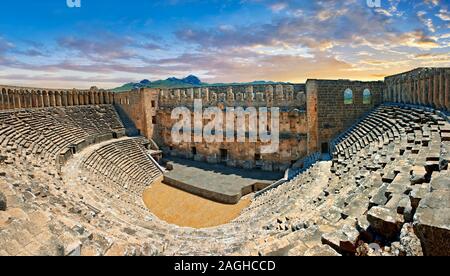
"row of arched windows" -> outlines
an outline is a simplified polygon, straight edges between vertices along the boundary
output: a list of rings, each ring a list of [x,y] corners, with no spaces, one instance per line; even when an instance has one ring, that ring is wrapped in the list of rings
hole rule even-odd
[[[347,105],[353,104],[354,103],[353,92],[350,88],[347,88],[344,92],[344,103]],[[370,90],[368,89],[364,89],[363,94],[363,103],[364,105],[368,105],[372,103],[372,94]]]

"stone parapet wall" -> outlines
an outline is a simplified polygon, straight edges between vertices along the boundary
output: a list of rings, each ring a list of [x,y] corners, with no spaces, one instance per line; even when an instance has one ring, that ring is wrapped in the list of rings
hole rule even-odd
[[[114,94],[115,93],[94,87],[88,90],[68,89],[55,89],[33,88],[10,86],[0,86],[0,110],[20,109],[29,108],[57,107],[64,106],[94,105],[105,104],[114,104]]]
[[[391,102],[429,106],[439,110],[450,111],[450,68],[419,68],[411,71],[396,75],[387,77],[385,79],[384,102]]]

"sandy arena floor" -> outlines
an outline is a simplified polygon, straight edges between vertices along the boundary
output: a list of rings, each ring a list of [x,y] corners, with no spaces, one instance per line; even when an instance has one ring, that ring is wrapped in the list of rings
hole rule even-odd
[[[151,211],[154,214],[166,222],[186,227],[199,228],[206,228],[221,225],[229,222],[237,217],[244,208],[250,205],[251,201],[251,195],[243,198],[238,204],[232,205],[223,204],[211,201],[203,198],[183,191],[159,182],[152,184],[150,188],[145,191],[143,196],[145,204]]]

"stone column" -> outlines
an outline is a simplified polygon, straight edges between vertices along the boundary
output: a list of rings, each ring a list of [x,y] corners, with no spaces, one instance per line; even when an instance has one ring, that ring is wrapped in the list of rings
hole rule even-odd
[[[226,88],[226,99],[229,104],[232,104],[230,103],[234,102],[235,98],[233,91],[233,86],[232,88],[231,86]]]
[[[45,107],[43,93],[42,91],[38,91],[37,94],[38,92],[38,107],[42,107],[41,108]]]
[[[266,87],[265,85],[265,89],[266,99],[267,103],[271,104],[273,100],[274,89],[272,85],[267,85]]]
[[[282,101],[284,99],[284,95],[283,86],[279,84],[280,85],[276,85],[275,90],[276,100],[278,101]]]
[[[9,109],[15,109],[15,98],[14,91],[12,90],[8,90],[9,105]]]
[[[205,103],[208,103],[209,101],[209,88],[203,88],[201,89],[202,93],[202,98]]]
[[[89,105],[91,104],[90,100],[91,98],[91,94],[90,96],[91,92],[89,91],[83,91],[84,99],[83,103],[85,104],[83,105]]]
[[[4,110],[5,108],[4,93],[4,89],[1,89],[0,87],[1,99],[1,110]]]
[[[440,98],[439,99],[440,86],[439,73],[437,70],[433,72],[433,81],[434,79],[433,88],[433,101],[435,108],[440,109],[441,109]]]
[[[428,81],[427,98],[427,104],[433,107],[434,107],[433,97],[434,87],[434,78],[432,74],[431,76],[429,72],[428,74],[427,81]]]
[[[63,106],[63,100],[62,91],[58,91],[55,93],[56,97],[56,105],[59,106]]]
[[[450,111],[450,71],[449,71],[444,75],[445,89],[445,95],[444,99],[447,112],[448,111]]]
[[[445,109],[446,108],[445,101],[445,84],[444,71],[445,70],[441,69],[439,71],[439,95],[438,95],[440,103],[440,107],[441,109]]]

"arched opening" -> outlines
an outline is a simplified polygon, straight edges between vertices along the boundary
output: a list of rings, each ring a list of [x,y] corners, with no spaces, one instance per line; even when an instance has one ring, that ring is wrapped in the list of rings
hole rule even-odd
[[[344,91],[344,104],[348,105],[353,104],[353,91],[349,88]]]
[[[370,90],[369,89],[365,89],[363,92],[363,103],[364,105],[368,105],[372,104],[372,94]]]

